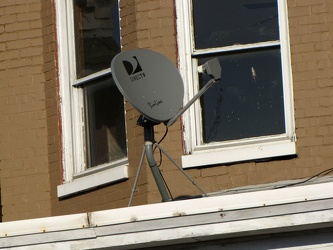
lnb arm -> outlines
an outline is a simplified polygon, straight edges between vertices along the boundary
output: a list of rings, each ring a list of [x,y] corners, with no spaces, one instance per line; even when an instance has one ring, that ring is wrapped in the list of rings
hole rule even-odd
[[[174,123],[189,107],[215,83],[221,78],[221,72],[222,72],[220,64],[218,59],[216,58],[215,58],[211,60],[202,65],[202,73],[209,75],[212,79],[208,81],[208,82],[191,100],[181,109],[177,112],[175,116],[170,119],[165,125],[168,127],[174,124]]]

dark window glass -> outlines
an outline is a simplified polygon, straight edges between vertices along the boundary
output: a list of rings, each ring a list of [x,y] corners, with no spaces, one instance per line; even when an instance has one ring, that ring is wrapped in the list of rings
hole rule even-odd
[[[199,49],[228,46],[238,44],[245,44],[279,40],[277,1],[275,0],[211,0],[207,1],[201,0],[193,0],[193,16],[195,48]]]
[[[222,76],[221,80],[205,93],[201,98],[203,125],[203,142],[206,143],[217,141],[224,141],[278,134],[281,134],[285,132],[284,108],[280,51],[278,47],[270,50],[240,52],[236,54],[226,54],[218,56],[220,62],[222,67]],[[209,80],[204,77],[200,79],[200,88]],[[199,65],[212,58],[199,58]]]
[[[109,74],[105,76],[96,77],[86,82],[82,86],[84,91],[85,99],[86,139],[87,164],[88,168],[107,163],[124,158],[127,154],[124,106],[124,100]],[[118,0],[73,0],[74,6],[75,39],[76,55],[76,68],[77,78],[81,78],[92,74],[102,70],[110,68],[111,61],[116,54],[120,52],[120,40],[118,6]]]
[[[86,114],[88,126],[88,144],[90,148],[89,153],[88,166],[90,167],[106,163],[126,157],[126,138],[125,129],[124,106],[124,99],[113,81],[110,75],[109,76],[97,79],[85,88],[86,98]]]
[[[95,0],[91,1],[87,0],[74,0],[74,7],[75,11],[74,15],[75,21],[75,33],[77,79],[110,67],[110,62],[115,55],[120,52],[119,16],[118,13],[118,0]]]

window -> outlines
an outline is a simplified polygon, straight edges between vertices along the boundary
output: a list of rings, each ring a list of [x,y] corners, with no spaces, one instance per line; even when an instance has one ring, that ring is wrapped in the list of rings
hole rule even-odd
[[[118,0],[89,0],[83,1],[79,0],[55,1],[57,22],[59,74],[61,104],[63,143],[64,184],[58,187],[58,196],[65,196],[112,182],[127,178],[127,148],[125,124],[124,99],[112,79],[110,68],[110,64],[113,57],[120,52],[120,34]]]
[[[180,70],[184,80],[187,94],[186,99],[192,98],[197,92],[209,79],[204,75],[198,74],[197,67],[214,57],[218,58],[222,67],[222,79],[208,90],[183,118],[184,124],[185,155],[182,159],[183,167],[190,167],[258,159],[295,154],[295,141],[291,71],[289,50],[286,3],[282,0],[244,0],[230,1],[212,0],[208,2],[197,0],[178,0],[177,5],[177,21]]]

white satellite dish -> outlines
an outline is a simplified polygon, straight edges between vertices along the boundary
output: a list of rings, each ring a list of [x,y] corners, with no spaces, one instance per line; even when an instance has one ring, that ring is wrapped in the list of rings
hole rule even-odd
[[[184,88],[182,79],[175,65],[167,58],[156,52],[142,49],[136,49],[122,52],[115,56],[111,64],[111,71],[116,84],[121,92],[126,98],[142,115],[151,120],[157,122],[165,122],[171,119],[181,108],[183,102]]]

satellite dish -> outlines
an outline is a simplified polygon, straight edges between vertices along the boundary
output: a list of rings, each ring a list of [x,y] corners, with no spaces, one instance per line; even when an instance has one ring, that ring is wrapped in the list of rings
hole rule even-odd
[[[125,51],[120,53],[114,57],[111,63],[111,69],[112,75],[117,86],[120,91],[125,97],[142,115],[151,120],[157,122],[165,122],[174,117],[176,113],[180,110],[183,102],[184,92],[183,82],[179,72],[173,63],[167,58],[159,53],[148,50],[140,49]]]
[[[159,148],[174,164],[202,193],[204,196],[208,196],[198,185],[167,153],[154,139],[154,126],[162,121],[167,127],[172,125],[180,115],[184,112],[211,86],[221,78],[221,68],[218,59],[212,59],[201,66],[202,73],[208,74],[212,79],[182,108],[184,93],[184,88],[182,79],[177,69],[171,61],[159,53],[148,50],[140,49],[136,49],[118,53],[113,59],[111,63],[111,70],[113,78],[118,88],[123,95],[141,114],[138,120],[138,125],[144,126],[144,135],[145,143],[129,203],[130,206],[142,165],[144,155],[146,155],[147,160],[161,195],[164,202],[171,199],[166,184],[154,158],[153,144]],[[148,119],[142,119],[143,116]]]

